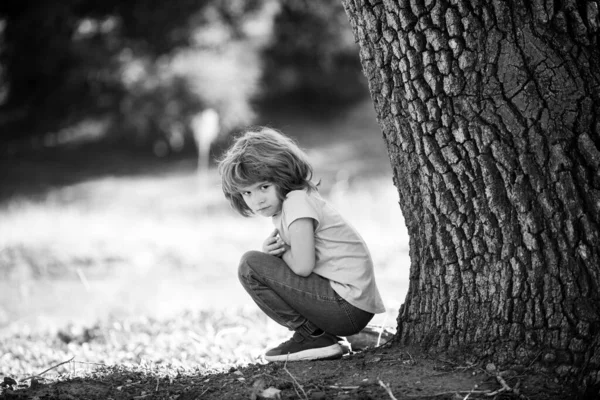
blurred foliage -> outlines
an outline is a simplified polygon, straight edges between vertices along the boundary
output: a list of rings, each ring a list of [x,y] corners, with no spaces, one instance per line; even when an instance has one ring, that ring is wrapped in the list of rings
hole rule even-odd
[[[4,140],[46,133],[44,144],[66,143],[77,135],[94,137],[108,133],[115,140],[127,139],[137,144],[152,143],[155,137],[168,137],[171,144],[181,147],[186,136],[187,118],[206,107],[216,108],[219,112],[225,129],[251,121],[253,116],[249,100],[255,94],[260,73],[259,52],[264,33],[251,31],[247,26],[259,18],[269,18],[268,0],[260,0],[243,2],[211,0],[179,0],[167,3],[156,3],[145,0],[129,1],[102,1],[69,0],[59,3],[47,1],[4,2],[0,8],[2,27],[2,58],[4,85],[8,90],[3,100],[0,122]],[[230,90],[234,81],[238,90]]]
[[[275,20],[274,38],[272,44],[265,52],[265,83],[269,90],[267,95],[276,97],[290,95],[312,102],[345,103],[363,98],[367,90],[367,83],[363,75],[358,55],[358,49],[341,2],[337,0],[310,1],[306,0],[280,0],[281,9]]]
[[[0,141],[21,141],[28,144],[52,146],[88,139],[152,146],[158,140],[167,143],[170,150],[182,150],[191,140],[189,118],[209,106],[219,112],[223,133],[252,122],[254,117],[253,102],[261,95],[263,99],[298,94],[339,101],[353,99],[364,94],[365,81],[361,74],[356,48],[342,7],[337,0],[317,2],[285,0],[175,0],[164,3],[141,0],[120,1],[65,0],[57,3],[45,0],[4,0],[0,5]]]

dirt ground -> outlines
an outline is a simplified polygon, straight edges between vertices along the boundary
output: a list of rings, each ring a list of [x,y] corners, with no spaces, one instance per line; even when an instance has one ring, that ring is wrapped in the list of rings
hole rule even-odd
[[[5,381],[0,398],[8,400],[20,399],[58,399],[62,400],[81,399],[171,399],[175,400],[214,399],[395,399],[559,399],[563,400],[577,398],[573,392],[561,386],[549,377],[534,374],[530,371],[496,371],[493,365],[484,366],[471,364],[460,365],[454,362],[422,353],[417,349],[388,344],[375,349],[349,353],[339,360],[259,364],[253,364],[220,372],[192,374],[163,375],[141,370],[132,371],[119,367],[98,369],[84,377],[63,378],[53,381],[31,379],[20,384]]]

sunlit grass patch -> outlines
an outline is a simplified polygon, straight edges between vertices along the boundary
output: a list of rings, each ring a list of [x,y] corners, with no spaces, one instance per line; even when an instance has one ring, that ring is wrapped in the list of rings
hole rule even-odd
[[[227,310],[185,311],[168,318],[155,318],[151,316],[131,316],[123,319],[110,317],[93,325],[68,325],[55,332],[39,331],[27,326],[13,327],[0,333],[0,375],[22,378],[39,373],[51,366],[74,357],[74,362],[60,366],[48,373],[48,377],[66,373],[72,374],[88,370],[99,364],[107,365],[142,366],[168,366],[170,370],[200,368],[205,371],[264,361],[261,358],[262,350],[268,345],[283,339],[288,335],[287,331],[270,320],[255,308],[241,307]]]

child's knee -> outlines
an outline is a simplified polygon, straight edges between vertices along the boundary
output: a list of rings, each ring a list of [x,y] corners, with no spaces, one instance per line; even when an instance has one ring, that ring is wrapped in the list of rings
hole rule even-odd
[[[252,265],[257,265],[259,258],[265,254],[258,251],[248,251],[241,257],[240,262],[238,268],[238,276],[241,280],[242,277],[248,277],[252,269]]]

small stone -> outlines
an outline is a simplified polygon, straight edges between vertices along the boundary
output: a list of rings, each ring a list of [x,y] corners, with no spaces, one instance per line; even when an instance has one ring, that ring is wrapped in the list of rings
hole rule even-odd
[[[277,389],[273,387],[269,387],[261,392],[259,396],[260,397],[266,399],[276,399],[281,397],[280,394],[281,390]]]
[[[497,371],[496,370],[496,366],[492,363],[488,363],[486,366],[486,371],[491,372]]]

